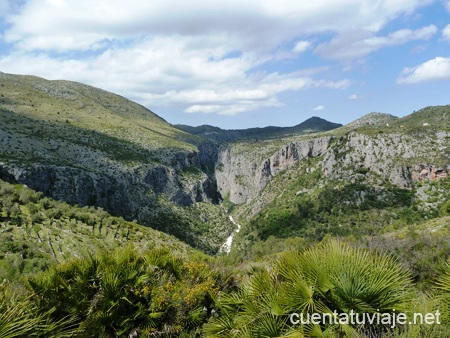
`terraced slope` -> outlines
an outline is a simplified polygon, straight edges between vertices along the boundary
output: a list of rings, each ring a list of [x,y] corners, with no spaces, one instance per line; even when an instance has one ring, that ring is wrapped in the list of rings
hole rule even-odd
[[[102,249],[112,250],[121,247],[132,246],[139,250],[144,250],[156,247],[165,247],[181,254],[194,253],[193,249],[174,237],[141,225],[126,221],[122,218],[112,216],[101,208],[72,206],[66,203],[49,198],[20,184],[12,185],[0,179],[0,279],[6,278],[11,279],[16,278],[23,273],[31,273],[46,269],[51,265],[71,258],[84,256]]]
[[[30,76],[22,76],[0,73],[0,177],[10,182],[19,182],[56,199],[83,206],[89,205],[101,207],[113,214],[175,235],[193,245],[209,252],[218,250],[233,226],[217,204],[220,198],[212,171],[215,148],[200,139],[177,129],[147,109],[120,96],[82,84],[65,81],[52,81]],[[206,227],[199,214],[210,220],[214,214],[218,219]],[[200,149],[204,149],[210,156],[202,156]]]

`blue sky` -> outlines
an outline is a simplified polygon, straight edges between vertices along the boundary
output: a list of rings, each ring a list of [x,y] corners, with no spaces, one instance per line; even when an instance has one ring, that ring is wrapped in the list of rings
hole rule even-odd
[[[426,106],[450,104],[450,0],[322,0],[306,1],[278,0],[158,0],[95,0],[0,0],[0,72],[35,75],[50,79],[61,79],[77,81],[112,91],[142,104],[172,123],[195,125],[208,124],[234,129],[272,125],[289,126],[297,124],[312,116],[319,116],[328,120],[345,124],[370,112],[381,112],[404,116]]]

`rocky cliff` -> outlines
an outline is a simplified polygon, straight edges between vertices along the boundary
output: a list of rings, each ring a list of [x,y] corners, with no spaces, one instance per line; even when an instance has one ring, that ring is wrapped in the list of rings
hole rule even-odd
[[[320,169],[323,176],[330,180],[342,181],[349,183],[362,180],[369,184],[381,184],[385,180],[400,188],[410,188],[413,183],[423,180],[436,180],[447,177],[450,172],[450,132],[427,129],[404,132],[394,132],[367,133],[355,131],[347,132],[336,131],[334,136],[318,136],[295,141],[290,141],[280,147],[269,156],[261,159],[262,154],[267,153],[267,149],[256,144],[249,150],[242,151],[243,144],[231,144],[221,151],[219,155],[219,163],[216,175],[219,190],[223,196],[227,196],[232,203],[239,204],[247,203],[260,194],[272,178],[303,160],[313,158],[317,160],[312,170]]]
[[[312,122],[320,122],[318,130],[328,130],[334,126],[315,118],[281,133],[282,137],[274,137],[280,130],[258,129],[241,141],[222,143],[178,130],[147,109],[120,96],[80,84],[63,81],[48,81],[34,77],[17,76],[0,73],[2,96],[0,100],[0,178],[12,182],[22,183],[49,196],[74,204],[99,206],[112,213],[173,234],[196,246],[211,251],[217,250],[233,230],[233,225],[219,205],[221,200],[237,205],[248,205],[247,215],[253,216],[284,191],[271,190],[270,183],[287,171],[294,179],[306,173],[320,173],[321,185],[327,182],[362,183],[376,188],[387,182],[401,189],[410,189],[414,182],[446,178],[450,171],[450,107],[433,107],[401,119],[381,114],[371,114],[350,125],[322,133],[303,135],[296,133],[316,130]],[[309,191],[301,185],[292,193]]]
[[[232,203],[241,204],[246,202],[257,196],[272,178],[297,163],[307,158],[316,157],[324,155],[329,149],[332,138],[330,135],[325,137],[315,137],[308,139],[297,141],[290,141],[277,150],[267,157],[264,157],[264,153],[270,152],[272,148],[261,148],[256,143],[251,149],[241,150],[242,144],[232,144],[226,147],[220,152],[218,162],[218,169],[216,172],[216,178],[219,191],[223,196],[227,196]]]
[[[178,130],[145,108],[117,95],[80,84],[62,81],[49,81],[34,77],[18,76],[0,73],[2,96],[0,100],[0,178],[13,182],[24,184],[51,197],[81,206],[90,205],[101,207],[113,214],[174,234],[196,246],[213,250],[221,245],[221,236],[225,240],[232,226],[225,216],[216,222],[217,232],[207,235],[208,229],[198,229],[202,221],[190,216],[194,211],[182,208],[195,207],[197,203],[207,203],[218,208],[219,197],[213,171],[218,148],[212,143]]]
[[[374,135],[369,135],[356,132],[351,132],[343,136],[336,138],[323,160],[322,164],[324,175],[330,178],[339,179],[346,179],[356,174],[368,174],[373,178],[387,179],[391,183],[401,188],[410,188],[412,183],[426,179],[434,180],[444,176],[450,168],[450,142],[450,132],[426,130],[417,130],[411,133],[394,132],[390,133],[378,133]]]

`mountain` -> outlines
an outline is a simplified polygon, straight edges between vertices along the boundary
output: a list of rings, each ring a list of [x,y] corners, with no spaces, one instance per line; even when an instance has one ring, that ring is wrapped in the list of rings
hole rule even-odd
[[[112,214],[173,235],[187,243],[208,253],[217,253],[224,242],[236,229],[235,221],[243,227],[235,237],[236,254],[251,254],[251,249],[273,237],[280,243],[295,236],[317,241],[328,235],[340,236],[381,234],[394,223],[399,227],[441,215],[449,198],[445,189],[450,171],[449,124],[449,106],[427,107],[401,119],[388,114],[372,113],[344,126],[313,117],[294,127],[271,127],[240,130],[225,130],[210,126],[192,127],[171,125],[147,109],[120,96],[82,84],[65,81],[49,81],[35,77],[0,74],[0,130],[0,180],[23,184],[49,197],[75,205],[100,207]]]
[[[318,117],[312,117],[294,127],[276,127],[272,126],[261,128],[254,128],[235,130],[226,130],[216,127],[205,125],[194,127],[183,125],[175,125],[175,127],[188,133],[216,141],[220,143],[239,140],[262,139],[272,139],[321,132],[331,130],[342,126],[341,124],[333,123]]]
[[[222,150],[219,156],[216,175],[219,190],[231,206],[234,219],[244,226],[235,239],[235,250],[248,257],[253,255],[251,247],[260,242],[283,242],[296,237],[312,242],[320,241],[327,236],[347,237],[351,236],[362,241],[369,236],[379,236],[387,231],[448,214],[450,179],[450,128],[445,120],[450,112],[450,106],[425,108],[401,119],[386,115],[370,114],[351,124],[325,133],[271,141],[254,142],[244,141],[230,144]],[[443,228],[449,229],[444,221]]]
[[[312,118],[295,127],[287,128],[268,127],[245,130],[227,131],[212,127],[196,128],[189,133],[177,129],[146,108],[117,95],[83,84],[66,81],[49,81],[41,78],[0,73],[0,140],[2,144],[0,151],[0,178],[14,183],[19,182],[50,197],[81,206],[98,206],[113,214],[172,234],[192,245],[208,252],[216,252],[234,227],[219,205],[222,198],[217,187],[215,168],[220,147],[211,140],[235,140],[241,138],[272,138],[329,129],[339,126],[318,118]],[[218,137],[203,137],[214,132]],[[205,228],[205,219],[211,224]]]
[[[383,113],[372,112],[346,125],[345,127],[350,129],[354,129],[364,127],[375,127],[375,126],[379,127],[388,126],[398,120],[398,118],[392,115]]]
[[[402,118],[373,112],[343,127],[315,117],[296,126],[225,130],[210,126],[172,126],[146,108],[117,95],[78,83],[0,73],[0,281],[0,307],[9,321],[0,321],[0,331],[11,324],[17,336],[176,336],[197,337],[235,334],[247,323],[244,334],[255,337],[293,333],[293,327],[286,324],[295,302],[305,296],[326,310],[348,311],[354,302],[376,311],[380,299],[390,299],[394,291],[406,312],[416,308],[425,313],[440,308],[447,324],[450,318],[448,311],[450,230],[450,106],[427,107]],[[332,337],[358,332],[363,336],[449,337],[450,327],[444,326],[411,326],[395,329],[350,327],[336,333],[335,326],[314,326],[320,336],[323,330]],[[394,285],[379,289],[379,276],[378,271]],[[300,326],[302,333],[311,333],[309,326]],[[225,255],[224,242],[232,251]],[[385,311],[389,314],[392,303],[387,303]],[[79,335],[70,333],[75,327]]]
[[[0,73],[0,178],[12,182],[19,182],[50,197],[82,206],[88,205],[101,207],[113,214],[175,235],[189,243],[206,251],[216,251],[233,227],[217,203],[221,197],[217,194],[215,178],[211,171],[215,150],[209,143],[177,129],[147,109],[118,95],[78,83],[63,81],[48,81],[41,78]],[[216,218],[214,229],[204,227],[203,218]]]

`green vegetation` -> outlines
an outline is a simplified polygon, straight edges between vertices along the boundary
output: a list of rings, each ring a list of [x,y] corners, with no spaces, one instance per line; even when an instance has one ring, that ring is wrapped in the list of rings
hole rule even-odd
[[[320,240],[327,234],[338,236],[347,236],[351,234],[356,237],[379,233],[385,230],[386,224],[390,224],[394,227],[398,227],[422,218],[421,214],[413,210],[412,191],[404,189],[399,189],[393,186],[381,189],[377,189],[363,184],[346,184],[336,189],[335,185],[331,184],[317,191],[309,193],[305,192],[297,193],[293,199],[287,192],[269,205],[251,221],[247,231],[257,231],[260,238],[265,239],[270,236],[285,237],[300,236],[310,240]]]
[[[12,185],[0,180],[2,276],[5,280],[0,287],[0,330],[7,337],[37,336],[82,337],[126,337],[132,334],[142,337],[276,337],[287,336],[370,337],[447,337],[450,329],[446,323],[450,318],[448,277],[450,265],[443,260],[450,251],[450,233],[448,216],[414,224],[377,236],[348,236],[346,244],[326,238],[316,247],[317,240],[292,237],[281,239],[271,236],[264,242],[256,240],[248,253],[252,260],[243,261],[234,254],[212,258],[196,252],[169,236],[110,215],[101,209],[89,207],[79,208],[48,198],[21,185]],[[392,313],[392,307],[395,311],[433,313],[437,310],[441,312],[443,325],[425,325],[403,326],[392,329],[384,325],[373,326],[329,325],[292,325],[288,319],[292,313],[368,312]],[[314,171],[295,179],[308,189],[313,188],[322,177]],[[217,219],[206,203],[195,207],[199,218],[207,216]],[[399,201],[397,207],[410,206],[410,196],[399,193],[393,196]],[[447,179],[433,184],[440,188],[448,186]],[[269,253],[283,251],[279,256]]]
[[[23,274],[27,274],[45,270],[57,262],[73,257],[79,257],[88,250],[94,252],[99,249],[112,249],[119,246],[126,246],[132,243],[138,248],[144,249],[165,244],[170,245],[172,249],[181,252],[192,250],[185,244],[170,236],[111,215],[99,208],[89,207],[74,207],[64,202],[56,201],[19,184],[13,185],[0,180],[0,279],[14,280]]]
[[[76,332],[76,316],[69,317],[65,317],[55,321],[52,317],[54,314],[54,309],[47,311],[42,311],[35,300],[30,295],[15,293],[9,285],[2,284],[0,287],[0,336],[4,338],[35,337],[73,337]]]
[[[336,125],[315,117],[293,128],[273,127],[226,131],[210,126],[182,128],[195,136],[175,128],[145,108],[111,93],[80,84],[0,73],[0,179],[0,337],[308,337],[408,338],[450,336],[450,247],[449,106],[429,107],[401,119],[385,114],[370,114],[352,124],[336,129]],[[352,314],[434,313],[441,311],[441,325],[356,325],[349,323],[292,324],[291,314]],[[235,235],[230,255],[217,251],[236,227],[234,220],[242,226]],[[326,131],[312,138],[308,133]],[[42,191],[37,193],[19,181]]]
[[[305,250],[285,252],[271,259],[271,263],[254,264],[249,274],[236,279],[231,277],[238,269],[227,265],[224,260],[194,253],[182,256],[172,253],[168,247],[139,252],[132,248],[105,251],[66,261],[38,274],[31,275],[13,288],[8,284],[0,286],[0,332],[3,337],[37,336],[82,337],[334,337],[447,337],[450,332],[449,291],[449,263],[440,274],[426,295],[415,288],[411,273],[391,256],[353,247],[333,239]],[[356,325],[352,322],[311,324],[291,323],[292,313],[307,315],[318,314],[346,314],[350,317],[351,313],[391,316],[403,312],[410,318],[415,313],[440,313],[440,325],[421,324],[389,326],[384,323],[372,325]]]
[[[215,337],[277,337],[284,336],[301,337],[353,337],[367,334],[380,337],[389,330],[386,326],[366,325],[358,327],[346,324],[330,325],[293,325],[289,319],[292,313],[310,314],[317,313],[350,313],[351,309],[356,313],[391,313],[393,309],[405,313],[412,308],[413,292],[411,280],[409,273],[388,256],[370,254],[366,251],[349,247],[335,241],[331,241],[302,252],[287,252],[279,257],[270,269],[259,271],[246,282],[237,293],[223,295],[218,302],[221,315],[213,320],[205,326],[205,333]]]
[[[70,261],[53,268],[47,272],[29,279],[30,290],[34,296],[38,305],[42,310],[53,309],[52,319],[56,321],[75,315],[78,319],[78,336],[87,337],[120,337],[135,333],[145,337],[153,336],[168,337],[191,337],[198,336],[200,328],[207,319],[213,305],[212,296],[220,290],[226,290],[226,278],[211,269],[207,261],[200,257],[187,261],[171,253],[169,249],[155,249],[140,255],[130,248]]]

